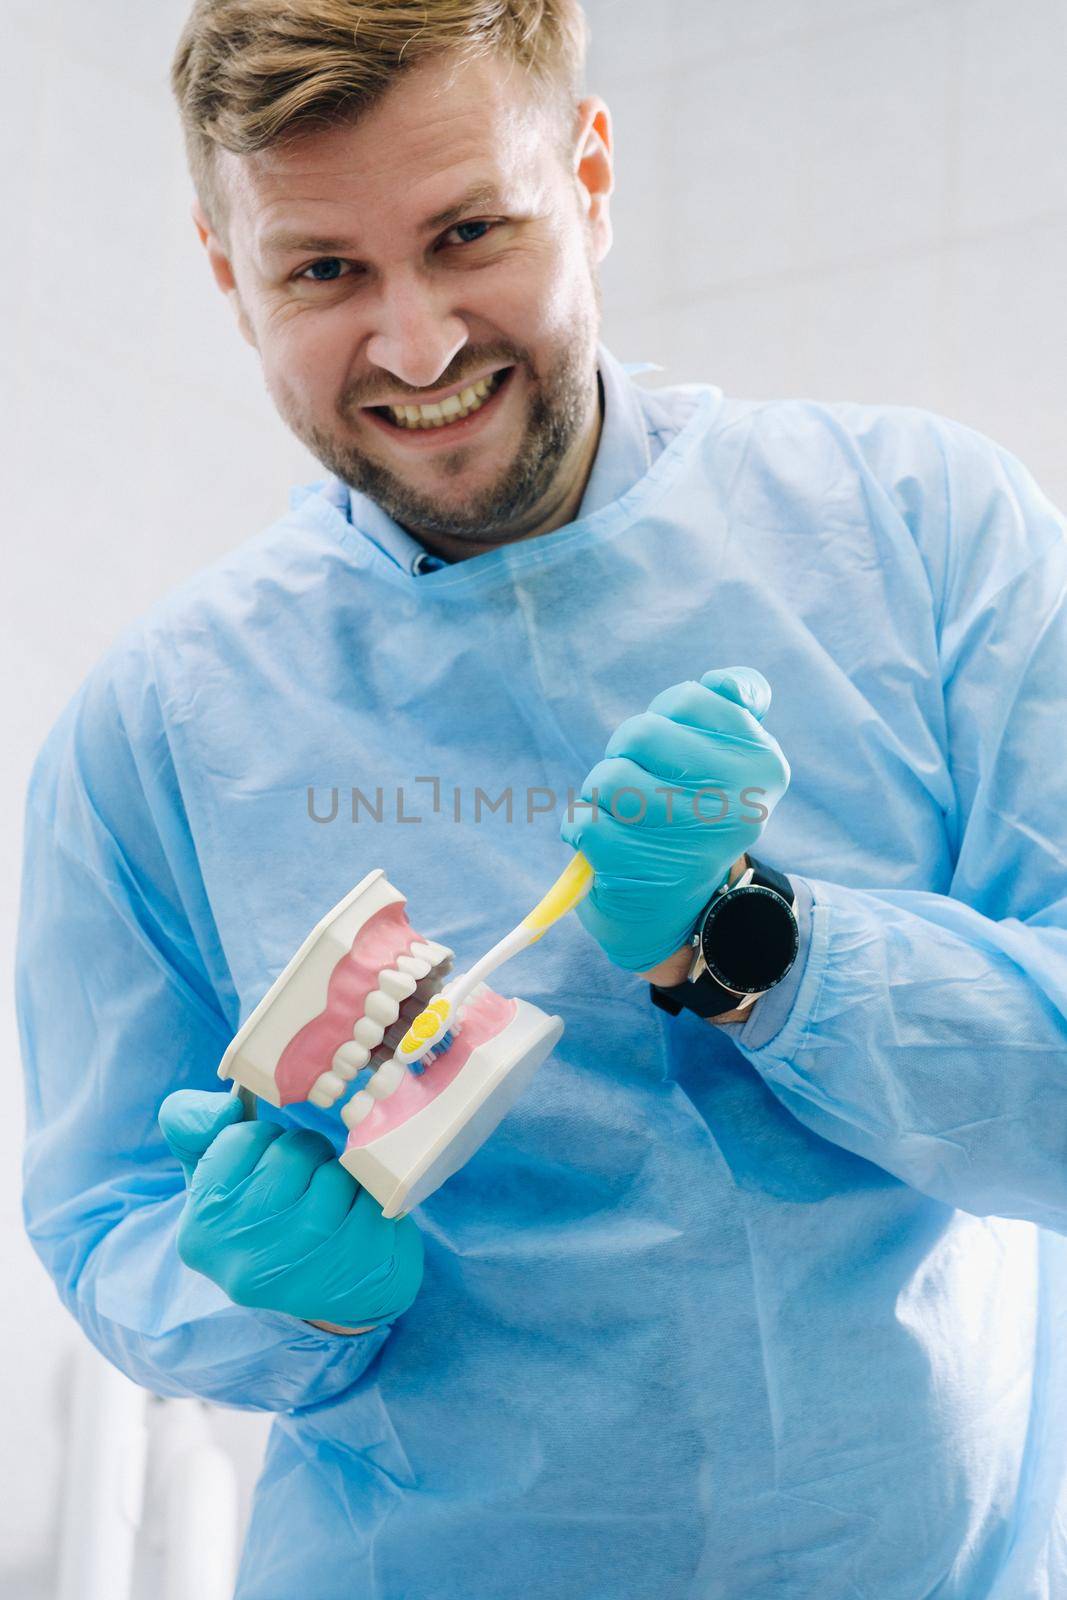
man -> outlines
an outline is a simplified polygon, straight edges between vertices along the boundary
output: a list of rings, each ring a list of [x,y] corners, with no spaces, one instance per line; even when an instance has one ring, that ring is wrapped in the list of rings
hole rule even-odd
[[[174,61],[204,246],[282,416],[329,471],[276,523],[159,606],[98,667],[50,736],[31,784],[19,996],[29,1085],[27,1226],[67,1305],[108,1358],[152,1389],[277,1412],[238,1585],[240,1600],[498,1600],[761,1600],[765,1597],[998,1600],[1067,1595],[1063,1514],[1067,1427],[1067,783],[1059,751],[1067,677],[1067,548],[1063,523],[1014,459],[966,430],[918,412],[792,403],[745,406],[700,387],[639,391],[598,339],[597,267],[610,244],[611,139],[606,107],[581,93],[582,19],[569,0],[360,5],[344,0],[198,0]],[[334,1162],[338,1119],[307,1104],[246,1124],[214,1075],[223,1048],[319,916],[373,865],[406,891],[418,926],[472,960],[531,906],[567,860],[553,821],[521,798],[543,793],[597,873],[588,902],[516,963],[508,984],[567,1021],[559,1048],[485,1147],[413,1215],[391,1224]],[[381,823],[311,820],[307,792],[340,784],[409,798]],[[444,800],[410,818],[416,776],[433,774]],[[702,974],[689,936],[726,928]],[[690,800],[718,790],[726,814],[700,820]],[[471,817],[474,789],[517,802]]]

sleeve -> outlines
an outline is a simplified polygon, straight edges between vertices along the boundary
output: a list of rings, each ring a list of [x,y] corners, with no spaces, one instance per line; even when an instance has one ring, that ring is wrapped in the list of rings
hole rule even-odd
[[[285,1411],[332,1399],[361,1376],[388,1337],[387,1323],[360,1337],[329,1334],[287,1316],[237,1306],[208,1279],[184,1267],[175,1250],[175,1233],[186,1195],[183,1177],[157,1126],[157,1107],[175,1087],[220,1089],[216,1068],[230,1035],[216,988],[228,981],[217,946],[151,686],[143,677],[126,691],[100,668],[55,727],[34,767],[27,802],[16,991],[28,1107],[23,1200],[28,1236],[67,1307],[94,1345],[131,1379],[163,1396],[197,1396],[238,1408]]]
[[[711,1019],[711,1025],[743,1032],[744,1044],[751,1049],[765,1043],[779,1031],[794,1003],[806,965],[811,941],[811,921],[812,893],[805,879],[787,874],[794,896],[794,914],[797,924],[797,952],[792,966],[781,982],[755,1002],[748,1016],[736,1024],[718,1024]]]
[[[1021,1218],[1067,1234],[1067,758],[1067,530],[1018,461],[968,430],[944,424],[938,432],[939,468],[906,475],[907,512],[939,587],[937,628],[947,762],[954,799],[945,817],[954,871],[946,893],[850,886],[805,876],[812,898],[810,943],[792,1005],[770,1038],[759,1016],[724,1027],[785,1106],[809,1129],[878,1165],[922,1193],[974,1214]]]

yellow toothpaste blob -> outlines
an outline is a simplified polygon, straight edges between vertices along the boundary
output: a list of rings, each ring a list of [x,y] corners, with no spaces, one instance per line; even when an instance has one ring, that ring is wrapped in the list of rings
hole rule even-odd
[[[407,1053],[418,1048],[421,1043],[430,1038],[439,1030],[442,1020],[446,1019],[450,1008],[447,1001],[433,1002],[416,1017],[401,1042],[400,1051]]]

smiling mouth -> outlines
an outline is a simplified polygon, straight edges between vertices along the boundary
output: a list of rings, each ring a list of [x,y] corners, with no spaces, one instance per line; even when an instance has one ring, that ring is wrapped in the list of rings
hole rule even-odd
[[[424,431],[452,426],[482,409],[497,392],[513,369],[505,367],[436,403],[371,406],[366,409],[392,426],[403,430]]]

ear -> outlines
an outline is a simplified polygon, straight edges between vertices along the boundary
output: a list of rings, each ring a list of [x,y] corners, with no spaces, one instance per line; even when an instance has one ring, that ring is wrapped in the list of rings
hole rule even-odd
[[[603,259],[612,244],[612,233],[608,199],[614,187],[611,116],[607,104],[597,96],[588,96],[580,102],[577,109],[573,169],[593,236],[596,261]]]
[[[239,293],[229,253],[229,248],[215,232],[200,202],[197,198],[191,206],[191,214],[198,235],[207,252],[212,273],[219,288],[229,301],[236,318],[240,333],[253,348],[257,348],[254,332]]]

